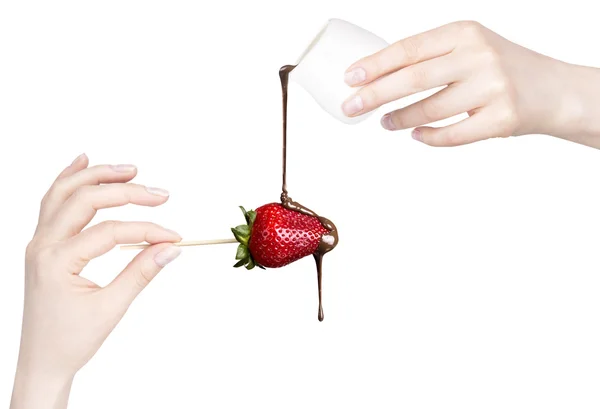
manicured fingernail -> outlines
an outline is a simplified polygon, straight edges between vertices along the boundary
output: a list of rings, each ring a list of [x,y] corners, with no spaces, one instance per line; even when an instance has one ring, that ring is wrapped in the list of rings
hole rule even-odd
[[[387,114],[382,117],[381,122],[382,127],[386,129],[387,130],[395,130],[396,128],[392,121],[391,115],[389,114]]]
[[[363,109],[363,103],[362,99],[359,95],[355,95],[343,103],[342,108],[342,109],[347,116],[355,114],[359,112]]]
[[[355,68],[345,73],[345,75],[344,79],[347,85],[351,86],[362,83],[366,78],[366,71],[362,68]]]
[[[166,190],[160,188],[152,187],[146,187],[146,190],[151,194],[160,196],[167,197],[169,196],[169,192]]]
[[[155,255],[154,259],[155,263],[161,267],[164,267],[171,262],[177,258],[181,253],[181,248],[174,246],[170,246]]]
[[[128,164],[121,164],[117,165],[110,165],[111,169],[116,172],[127,173],[128,173],[132,172],[136,170],[136,166]]]
[[[418,141],[421,141],[421,131],[417,129],[414,129],[411,134],[412,138]]]
[[[84,152],[74,159],[71,165],[71,166],[77,163],[87,157],[87,156]]]

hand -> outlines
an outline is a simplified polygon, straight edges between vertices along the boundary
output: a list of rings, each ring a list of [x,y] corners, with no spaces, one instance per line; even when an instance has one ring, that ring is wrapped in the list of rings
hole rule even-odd
[[[422,100],[382,116],[381,124],[390,131],[418,127],[412,131],[413,138],[433,146],[456,146],[490,138],[534,134],[552,135],[596,147],[600,146],[600,69],[571,65],[539,54],[513,43],[475,22],[456,22],[401,40],[378,52],[354,63],[347,70],[345,80],[350,86],[365,86],[343,104],[342,109],[348,117],[363,114],[392,101],[423,91],[443,87],[440,91]],[[423,125],[449,118],[467,112],[468,118],[441,128],[427,127]]]
[[[177,233],[148,222],[104,222],[83,230],[92,220],[98,209],[120,206],[130,203],[146,206],[162,206],[168,199],[168,193],[163,190],[129,183],[137,174],[136,167],[128,165],[88,167],[88,158],[83,154],[60,174],[42,201],[37,229],[27,248],[25,271],[25,298],[21,344],[11,409],[65,408],[72,380],[76,373],[96,352],[120,320],[132,302],[164,266],[179,255],[180,248],[169,244],[181,240]],[[103,288],[79,275],[89,261],[106,253],[120,243],[138,243],[144,241],[154,244],[138,254],[131,262],[110,284]]]

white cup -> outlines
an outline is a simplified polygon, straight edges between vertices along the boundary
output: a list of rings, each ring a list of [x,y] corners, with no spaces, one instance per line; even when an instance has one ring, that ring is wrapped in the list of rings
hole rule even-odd
[[[344,74],[348,67],[361,58],[376,52],[388,46],[387,42],[369,31],[341,19],[330,19],[313,40],[297,61],[296,66],[291,72],[289,78],[307,91],[320,106],[324,110],[340,121],[347,124],[356,124],[366,119],[372,112],[353,117],[349,117],[344,114],[341,107],[345,100],[358,91],[359,87],[350,87],[344,81]]]

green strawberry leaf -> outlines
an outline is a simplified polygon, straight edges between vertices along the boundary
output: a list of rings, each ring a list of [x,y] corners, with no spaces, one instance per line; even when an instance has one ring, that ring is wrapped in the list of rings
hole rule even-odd
[[[252,210],[247,212],[248,222],[249,226],[252,227],[255,221],[256,217],[256,212]]]
[[[246,236],[241,234],[234,228],[231,229],[231,230],[236,240],[242,244],[247,245],[249,240],[250,239]]]
[[[251,258],[250,258],[247,265],[246,264],[246,269],[249,270],[253,269],[255,266],[254,260]]]
[[[249,249],[249,243],[253,225],[256,219],[257,212],[252,210],[248,211],[242,206],[239,206],[245,218],[246,224],[239,225],[231,229],[234,236],[239,243],[236,253],[236,260],[238,260],[234,266],[236,268],[243,266],[245,266],[247,270],[250,270],[257,266],[262,269],[266,269],[262,266],[261,266],[255,262]]]
[[[244,259],[240,260],[232,267],[238,268],[245,265],[246,264],[248,260]]]
[[[246,225],[239,225],[234,228],[240,235],[245,237],[249,237],[250,233],[250,226]]]
[[[239,206],[243,213],[247,223],[250,224],[249,217],[248,218],[248,213],[243,206]]]
[[[243,260],[249,257],[249,251],[247,246],[243,244],[240,244],[237,249],[236,255],[236,259],[239,260]]]

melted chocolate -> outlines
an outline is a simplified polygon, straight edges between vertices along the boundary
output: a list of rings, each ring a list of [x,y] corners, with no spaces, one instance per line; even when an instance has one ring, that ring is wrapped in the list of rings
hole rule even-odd
[[[279,73],[281,83],[282,91],[283,128],[283,134],[282,157],[282,188],[281,201],[284,202],[288,195],[286,178],[287,172],[287,111],[288,89],[289,73],[296,67],[292,65],[286,65],[280,68]]]
[[[314,255],[317,268],[318,286],[318,297],[319,301],[318,316],[318,321],[323,321],[324,315],[322,304],[322,269],[323,253],[317,252]]]
[[[283,159],[282,186],[281,200],[282,206],[287,209],[318,218],[322,225],[329,232],[321,237],[318,248],[313,255],[315,259],[317,270],[319,304],[318,317],[319,321],[323,321],[324,317],[322,302],[322,263],[324,255],[335,248],[338,242],[338,234],[336,226],[331,221],[326,218],[321,216],[297,202],[293,201],[288,195],[286,178],[287,172],[287,112],[288,86],[289,74],[296,67],[292,65],[285,65],[279,69],[279,74],[281,82],[282,92],[283,122],[283,144],[282,149]]]

